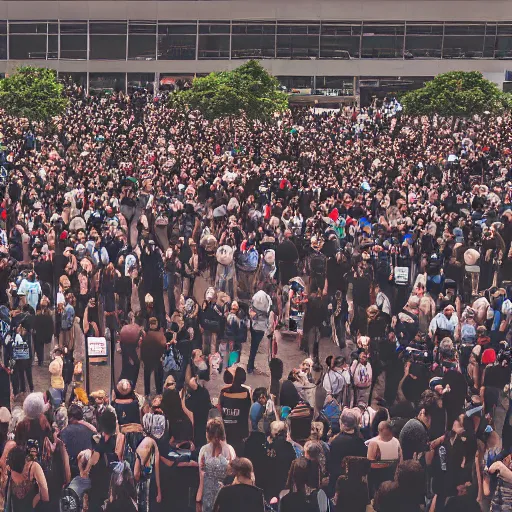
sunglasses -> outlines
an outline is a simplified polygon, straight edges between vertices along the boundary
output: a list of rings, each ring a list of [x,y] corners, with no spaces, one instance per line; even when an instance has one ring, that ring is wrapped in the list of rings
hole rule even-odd
[[[167,388],[174,387],[176,386],[176,382],[172,381],[170,382],[165,383],[165,387]]]

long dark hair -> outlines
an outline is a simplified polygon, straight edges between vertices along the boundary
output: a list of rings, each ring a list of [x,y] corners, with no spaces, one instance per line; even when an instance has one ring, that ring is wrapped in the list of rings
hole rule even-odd
[[[308,483],[308,462],[306,458],[300,457],[292,462],[288,475],[286,487],[290,492],[297,492],[302,494],[306,494],[306,490]]]
[[[179,422],[183,420],[187,417],[183,409],[181,399],[179,393],[176,389],[172,389],[166,388],[162,395],[161,408],[170,424],[171,425],[174,423]]]
[[[134,478],[133,474],[127,462],[124,462],[119,462],[115,464],[112,473],[110,485],[110,493],[112,497],[112,501],[123,500],[128,501],[130,500],[137,501],[137,495]]]

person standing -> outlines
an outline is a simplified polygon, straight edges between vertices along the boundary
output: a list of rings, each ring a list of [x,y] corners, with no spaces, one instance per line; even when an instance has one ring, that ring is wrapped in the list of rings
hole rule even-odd
[[[208,421],[206,432],[208,444],[202,447],[199,454],[200,482],[196,496],[197,512],[212,512],[217,495],[221,487],[221,483],[226,476],[228,467],[231,461],[236,458],[235,450],[230,445],[226,443],[226,435],[221,418],[213,418]]]
[[[49,306],[50,301],[47,296],[43,296],[40,302],[35,315],[33,323],[33,331],[34,347],[37,357],[39,366],[43,366],[44,356],[44,346],[51,343],[54,333],[54,325],[52,315]]]
[[[22,298],[20,302],[21,305],[28,304],[36,311],[38,305],[42,294],[42,289],[40,284],[34,271],[32,270],[28,273],[27,277],[22,280],[18,289],[18,296],[21,296]]]
[[[329,482],[328,491],[329,496],[333,496],[335,491],[338,478],[341,475],[343,459],[348,456],[363,457],[367,457],[367,449],[363,440],[358,431],[358,418],[352,410],[345,409],[340,416],[340,433],[331,440],[330,447],[330,457],[328,463]]]
[[[222,389],[219,398],[219,402],[225,427],[227,440],[233,447],[239,456],[243,453],[244,440],[249,436],[249,413],[251,405],[251,398],[249,390],[243,386],[246,380],[246,371],[242,368],[237,366],[232,384]]]
[[[251,343],[249,359],[247,367],[247,371],[250,375],[254,372],[255,366],[255,361],[259,346],[269,326],[269,317],[272,301],[269,295],[262,290],[259,290],[252,298],[250,310],[251,325],[250,329],[251,335]]]
[[[370,390],[372,382],[372,367],[368,359],[368,354],[364,351],[359,354],[359,359],[354,361],[351,366],[350,372],[354,383],[355,398],[354,402],[356,403],[363,402],[368,405],[369,401],[370,395]]]
[[[34,387],[32,377],[32,352],[28,336],[29,336],[28,327],[24,319],[18,327],[10,348],[12,357],[15,362],[13,377],[13,392],[15,396],[20,392],[24,393],[26,389],[25,382],[25,374],[27,379],[30,392],[34,392]]]
[[[246,458],[236,458],[229,464],[230,472],[235,476],[232,485],[226,486],[221,488],[214,503],[213,512],[238,512],[242,510],[245,512],[264,512],[264,500],[262,490],[255,486],[254,481],[254,477],[253,466],[250,460]]]
[[[149,328],[141,343],[141,359],[144,365],[144,393],[148,397],[151,391],[150,381],[151,379],[151,374],[154,374],[155,385],[157,394],[162,393],[163,379],[163,370],[161,358],[165,351],[166,345],[166,339],[162,329],[159,329],[157,318],[151,317],[149,321]]]

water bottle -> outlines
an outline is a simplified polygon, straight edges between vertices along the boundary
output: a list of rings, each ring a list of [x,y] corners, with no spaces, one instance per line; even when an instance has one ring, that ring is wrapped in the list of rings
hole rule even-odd
[[[447,470],[446,456],[447,454],[446,449],[444,446],[440,446],[439,449],[439,455],[441,467],[442,472]]]

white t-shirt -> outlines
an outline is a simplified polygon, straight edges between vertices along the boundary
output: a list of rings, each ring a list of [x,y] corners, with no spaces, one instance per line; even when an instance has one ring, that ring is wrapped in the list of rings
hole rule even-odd
[[[342,373],[336,370],[329,370],[324,376],[322,384],[324,388],[327,393],[334,396],[338,395],[342,392],[344,388],[347,383]]]
[[[39,299],[42,294],[42,290],[39,282],[34,280],[34,282],[23,279],[19,287],[18,294],[25,296],[28,304],[36,311]]]

